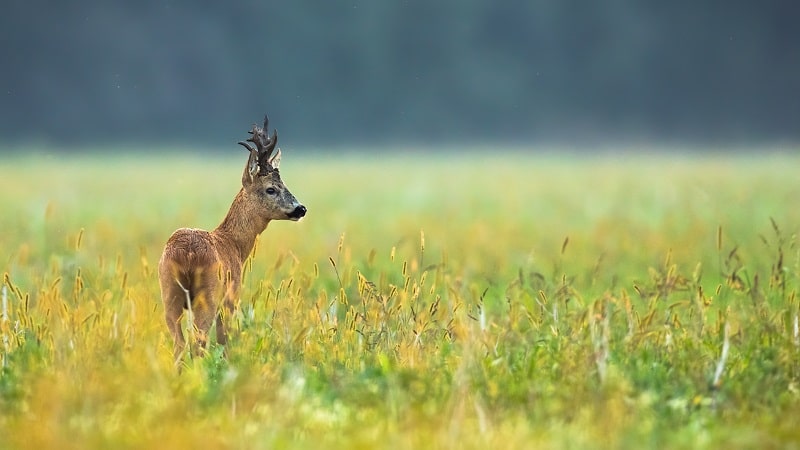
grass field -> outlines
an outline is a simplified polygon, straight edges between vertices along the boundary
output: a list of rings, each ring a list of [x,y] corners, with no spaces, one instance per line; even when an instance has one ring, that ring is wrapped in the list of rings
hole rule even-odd
[[[787,155],[747,156],[523,156],[488,152],[470,155],[396,152],[396,156],[298,156],[287,150],[281,169],[283,180],[310,211],[304,221],[270,223],[249,262],[226,360],[217,346],[205,358],[189,360],[180,375],[174,367],[155,272],[163,243],[178,226],[213,228],[220,222],[238,189],[245,152],[231,147],[229,156],[69,156],[5,157],[0,168],[0,254],[3,274],[0,326],[0,448],[395,448],[796,448],[800,447],[800,335],[798,328],[800,261],[800,157]]]

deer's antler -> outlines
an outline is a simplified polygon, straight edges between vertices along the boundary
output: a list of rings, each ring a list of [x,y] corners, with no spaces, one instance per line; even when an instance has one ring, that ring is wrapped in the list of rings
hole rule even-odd
[[[274,130],[271,138],[268,133],[268,127],[269,117],[265,115],[263,127],[259,127],[254,123],[252,130],[248,132],[252,136],[245,142],[240,140],[239,144],[243,146],[252,153],[257,152],[257,158],[258,164],[264,171],[271,167],[269,161],[277,144],[277,130]],[[250,146],[248,142],[255,143],[256,149]]]

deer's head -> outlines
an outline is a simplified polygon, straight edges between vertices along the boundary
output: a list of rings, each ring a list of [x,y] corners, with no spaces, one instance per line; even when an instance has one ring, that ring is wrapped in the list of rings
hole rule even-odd
[[[271,220],[298,220],[303,217],[307,211],[306,207],[299,203],[282,181],[278,170],[281,157],[281,150],[277,147],[277,130],[274,130],[271,138],[268,133],[268,117],[265,118],[263,127],[254,126],[250,132],[252,136],[246,141],[238,142],[250,152],[247,164],[243,172],[242,183],[245,195],[257,205],[259,215]],[[254,144],[255,148],[249,144]]]

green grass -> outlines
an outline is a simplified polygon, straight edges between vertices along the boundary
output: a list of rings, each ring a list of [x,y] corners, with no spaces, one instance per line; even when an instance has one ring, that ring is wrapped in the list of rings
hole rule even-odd
[[[173,366],[155,270],[164,241],[181,225],[211,229],[221,221],[239,186],[244,154],[231,148],[231,157],[147,156],[6,158],[0,170],[0,253],[8,320],[0,319],[0,448],[570,448],[784,448],[800,446],[800,340],[796,326],[798,318],[800,160],[797,156],[721,157],[655,156],[553,157],[495,153],[433,156],[419,151],[385,158],[284,155],[283,179],[310,213],[299,223],[273,222],[262,236],[248,266],[227,360],[215,346],[206,358],[191,360],[180,375]],[[716,384],[715,375],[726,340],[730,348]]]

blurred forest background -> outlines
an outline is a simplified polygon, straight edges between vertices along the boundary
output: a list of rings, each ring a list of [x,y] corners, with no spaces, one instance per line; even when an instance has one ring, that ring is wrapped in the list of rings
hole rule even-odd
[[[672,2],[545,0],[513,1],[449,0],[370,1],[350,0],[273,2],[251,1],[79,1],[5,0],[0,17],[0,150],[35,141],[65,149],[89,145],[154,143],[190,147],[233,143],[266,111],[292,144],[327,146],[433,143],[474,143],[585,142],[627,140],[737,144],[796,142],[800,136],[800,3],[789,1]]]

